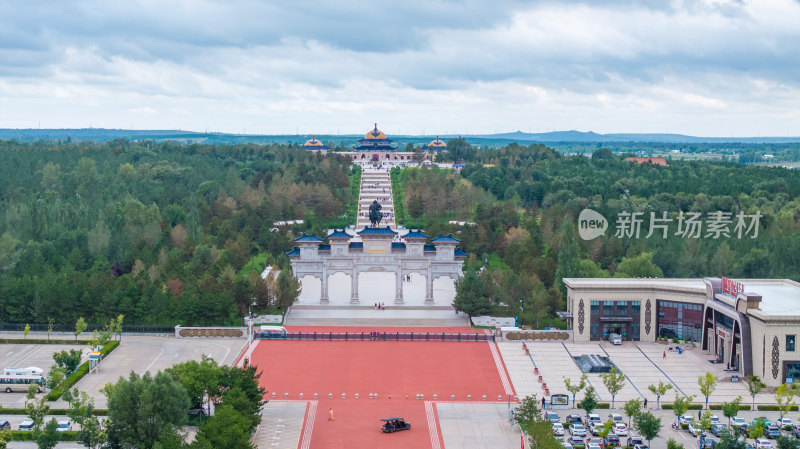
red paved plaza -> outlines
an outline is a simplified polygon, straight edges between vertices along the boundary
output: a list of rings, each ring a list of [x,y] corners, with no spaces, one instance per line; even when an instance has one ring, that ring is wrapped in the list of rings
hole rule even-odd
[[[448,400],[453,393],[458,401],[465,401],[468,394],[477,402],[485,393],[490,401],[507,395],[488,342],[320,341],[286,341],[262,340],[253,350],[253,361],[262,372],[261,383],[268,391],[268,399],[274,391],[281,400],[287,392],[292,400],[298,400],[301,392],[306,400],[313,400],[313,394],[318,392],[319,396],[312,427],[303,431],[311,448],[439,448],[440,432],[430,433],[424,400],[415,400],[416,394],[424,394],[427,401],[436,393],[439,401]],[[411,430],[390,434],[380,432],[380,419],[401,415],[412,424]],[[475,333],[472,329],[450,329],[447,333]],[[327,421],[330,407],[334,410],[335,422]],[[378,393],[380,399],[369,399],[369,393]],[[317,328],[321,331],[341,331],[341,329]],[[312,421],[307,413],[305,427]],[[428,330],[415,328],[414,333]],[[347,399],[341,399],[342,392],[347,394]],[[301,437],[301,448],[306,448]],[[329,392],[335,396],[328,400]],[[353,397],[359,392],[359,400]],[[348,329],[358,332],[362,329]]]

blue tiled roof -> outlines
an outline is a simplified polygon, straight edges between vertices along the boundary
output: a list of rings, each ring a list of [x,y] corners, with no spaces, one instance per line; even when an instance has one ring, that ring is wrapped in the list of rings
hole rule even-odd
[[[391,243],[391,247],[394,251],[394,249],[405,249],[406,247],[405,243],[399,242],[393,242]]]
[[[299,237],[293,240],[296,242],[321,242],[324,240],[314,234],[310,234],[310,235],[304,233]]]
[[[451,233],[446,236],[441,234],[435,238],[431,240],[431,242],[436,243],[458,243],[461,241],[460,240],[453,237]]]
[[[298,256],[300,255],[300,251],[298,247],[294,247],[291,251],[284,253],[288,256]]]
[[[457,257],[468,257],[468,254],[462,251],[461,249],[457,248],[456,248],[454,252],[454,256]]]
[[[349,234],[344,231],[345,230],[334,229],[334,231],[326,237],[330,239],[344,238],[349,239],[353,237]]]
[[[409,239],[426,239],[429,237],[421,232],[421,231],[417,230],[411,230],[402,238]]]
[[[392,236],[397,235],[397,232],[391,230],[389,226],[384,227],[366,227],[361,231],[358,232],[358,235],[381,235]]]
[[[363,249],[363,242],[350,242],[349,245],[349,249]]]
[[[427,252],[435,252],[436,250],[435,245],[424,245],[424,251]]]
[[[329,251],[331,250],[331,246],[329,245],[320,244],[318,250],[321,251]]]

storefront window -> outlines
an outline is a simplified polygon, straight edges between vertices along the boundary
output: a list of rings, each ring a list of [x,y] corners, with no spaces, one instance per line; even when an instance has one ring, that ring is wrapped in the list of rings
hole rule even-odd
[[[591,315],[598,315],[599,313],[599,301],[591,301]]]
[[[795,351],[795,335],[786,335],[786,351],[791,351],[791,352]]]
[[[633,301],[631,304],[631,314],[634,315],[640,315],[640,301]]]
[[[626,315],[628,314],[628,310],[627,303],[626,301],[620,301],[616,303],[616,314],[619,315]]]
[[[610,301],[605,301],[603,304],[603,315],[613,315],[613,309],[614,303]]]

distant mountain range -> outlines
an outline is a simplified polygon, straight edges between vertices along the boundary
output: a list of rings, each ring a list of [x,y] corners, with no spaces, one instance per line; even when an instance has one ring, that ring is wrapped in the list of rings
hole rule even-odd
[[[7,140],[29,141],[42,140],[106,141],[119,138],[133,140],[171,140],[191,143],[303,143],[310,135],[269,135],[247,134],[205,133],[176,130],[136,130],[88,128],[86,129],[0,129],[0,139]],[[517,132],[490,134],[460,135],[475,144],[502,145],[514,142],[569,143],[645,142],[662,143],[747,143],[751,144],[800,142],[800,137],[701,137],[678,134],[656,133],[631,133],[601,134],[593,132],[583,132],[571,130],[540,133]],[[349,144],[362,137],[361,133],[347,135],[316,135],[321,141]],[[421,143],[433,139],[434,136],[397,135],[389,137],[400,142]],[[458,135],[439,135],[443,139],[458,137]]]

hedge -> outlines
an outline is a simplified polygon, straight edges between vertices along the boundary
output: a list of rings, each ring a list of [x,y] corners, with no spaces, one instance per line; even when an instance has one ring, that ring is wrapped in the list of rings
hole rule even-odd
[[[703,409],[703,405],[701,404],[689,404],[687,410],[699,410]],[[671,410],[673,409],[673,404],[669,403],[666,403],[661,405],[662,409],[666,409]]]
[[[27,416],[27,412],[25,409],[17,408],[4,408],[0,407],[0,414],[5,415],[22,415]],[[48,409],[48,415],[67,415],[69,409]],[[96,416],[106,416],[109,410],[105,409],[93,409],[93,414]]]
[[[10,430],[12,431],[5,431],[8,441],[30,441],[34,440],[34,432],[28,431]],[[79,441],[79,431],[65,431],[63,432],[57,432],[57,436],[58,441]]]
[[[62,383],[47,394],[46,399],[49,401],[56,401],[62,396],[63,392],[68,390],[88,373],[89,369],[89,360],[79,366],[78,370],[65,379]],[[115,340],[108,343],[100,350],[103,358],[104,358],[117,347],[119,346],[120,342]]]
[[[7,338],[0,338],[0,344],[50,344],[73,345],[85,345],[89,343],[89,340],[85,340],[81,339],[77,340],[71,339],[53,339],[49,340],[45,339],[29,339]]]
[[[600,402],[599,404],[598,402],[595,408],[595,409],[599,410],[600,409],[610,409],[610,403],[606,403]],[[578,402],[576,408],[581,409],[582,407],[582,402]]]
[[[777,405],[758,405],[756,410],[763,411],[780,411],[780,407]],[[798,411],[798,406],[792,406],[790,410],[791,411]]]
[[[712,410],[722,410],[722,405],[720,404],[712,404],[708,407]],[[751,410],[752,407],[749,405],[739,405],[739,410],[742,411],[747,411]]]

